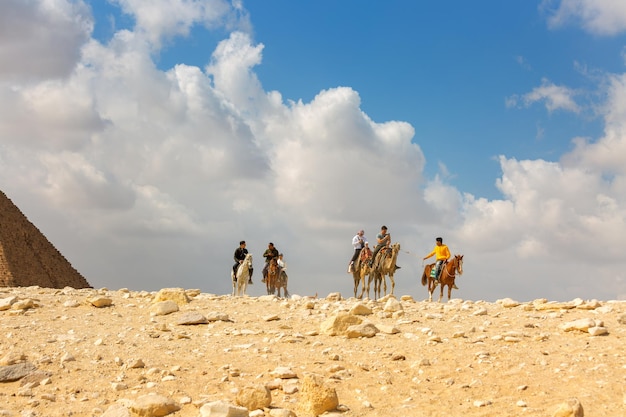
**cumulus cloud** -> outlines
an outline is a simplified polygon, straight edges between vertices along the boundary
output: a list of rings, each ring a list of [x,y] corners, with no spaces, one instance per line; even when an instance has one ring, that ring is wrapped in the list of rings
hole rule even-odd
[[[614,35],[623,32],[626,28],[626,3],[620,1],[608,0],[544,0],[540,7],[543,10],[548,14],[548,24],[553,28],[558,28],[567,24],[579,24],[586,30],[591,33],[599,35]]]
[[[93,21],[88,8],[82,0],[70,2],[63,0],[37,1],[5,0],[0,3],[0,76],[4,82],[11,81],[43,80],[49,78],[62,78],[68,76],[74,68],[80,58],[80,47],[89,39],[93,26]]]
[[[565,86],[556,85],[547,79],[543,79],[541,86],[535,88],[531,91],[521,96],[514,95],[507,98],[505,103],[509,107],[514,107],[521,105],[528,107],[537,102],[544,102],[546,109],[550,112],[560,110],[570,111],[575,113],[579,113],[581,109],[574,99],[577,92]]]
[[[254,71],[263,62],[264,45],[255,42],[246,28],[247,15],[238,3],[162,0],[148,8],[141,1],[117,0],[117,4],[134,17],[137,26],[116,32],[107,45],[85,37],[91,21],[80,1],[28,1],[27,5],[13,1],[2,3],[3,13],[24,13],[24,20],[33,25],[44,19],[60,22],[59,33],[74,33],[58,68],[16,79],[17,71],[0,71],[0,114],[0,147],[0,186],[94,285],[154,290],[164,286],[197,287],[209,292],[228,293],[232,253],[241,238],[247,241],[259,272],[263,248],[272,240],[285,255],[293,275],[291,292],[306,294],[351,291],[351,281],[344,271],[351,253],[349,242],[354,232],[364,227],[372,243],[382,220],[389,228],[394,241],[402,242],[403,273],[416,278],[420,272],[417,260],[432,249],[423,245],[424,237],[442,235],[455,253],[466,254],[466,273],[473,277],[463,287],[467,298],[531,297],[572,298],[592,275],[605,285],[596,293],[610,299],[624,293],[624,276],[608,274],[624,267],[619,249],[624,247],[625,226],[624,133],[624,78],[612,76],[604,110],[606,133],[596,141],[578,139],[574,149],[557,162],[499,157],[502,175],[496,182],[503,198],[492,200],[464,193],[447,183],[452,176],[444,166],[434,179],[423,178],[425,159],[411,125],[401,121],[374,121],[362,110],[360,93],[346,85],[322,90],[310,101],[284,101],[279,91],[266,91]],[[233,28],[207,59],[205,69],[181,64],[165,71],[155,67],[154,54],[165,40],[186,34],[198,24]],[[574,91],[544,80],[541,86],[512,101],[526,105],[544,101],[548,110],[579,111]],[[398,280],[397,292],[417,292],[417,279]],[[23,56],[14,56],[17,67],[27,65]],[[52,5],[55,11],[41,16],[40,9]],[[59,9],[67,13],[68,19],[57,19]]]

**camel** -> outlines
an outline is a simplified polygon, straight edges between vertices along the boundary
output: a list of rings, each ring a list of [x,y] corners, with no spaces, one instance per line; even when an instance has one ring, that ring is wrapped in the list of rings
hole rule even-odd
[[[381,294],[381,283],[384,289],[384,295],[387,295],[387,285],[385,276],[389,276],[391,287],[390,294],[394,294],[395,283],[394,278],[394,274],[396,270],[396,263],[398,254],[400,250],[400,244],[396,242],[389,247],[382,250],[378,253],[372,267],[370,274],[371,279],[373,274],[374,286],[374,295],[376,300]]]
[[[369,260],[371,259],[372,253],[368,246],[362,249],[353,266],[352,271],[354,283],[354,294],[355,298],[361,299],[367,288],[367,295],[369,299],[369,282],[371,281],[371,277],[366,286],[365,277],[370,274]],[[361,287],[361,291],[357,298],[357,295],[359,284]]]

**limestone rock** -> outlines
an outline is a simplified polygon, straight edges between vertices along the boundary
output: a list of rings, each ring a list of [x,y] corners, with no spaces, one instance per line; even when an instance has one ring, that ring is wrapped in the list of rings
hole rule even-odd
[[[237,393],[236,400],[237,405],[245,407],[250,411],[269,407],[272,400],[271,391],[266,386],[260,385],[256,385],[252,386],[246,386]]]
[[[340,335],[344,335],[346,331],[349,326],[361,324],[363,320],[359,317],[350,314],[345,312],[339,312],[336,314],[331,316],[320,324],[320,332],[327,335],[334,336]]]
[[[100,308],[107,307],[112,305],[112,299],[107,297],[101,296],[97,296],[87,299],[87,302],[95,307]]]
[[[191,300],[186,291],[182,288],[163,288],[158,292],[153,300],[153,303],[157,303],[163,301],[172,301],[176,302],[179,306],[182,305],[188,304]]]
[[[158,316],[163,315],[171,314],[171,313],[179,311],[179,307],[177,303],[171,300],[166,300],[155,303],[151,306],[150,310],[153,314]]]
[[[350,310],[350,314],[355,315],[371,315],[373,310],[361,302],[357,302]]]
[[[189,325],[206,324],[209,322],[205,316],[200,313],[196,312],[187,312],[180,316],[177,320],[176,324],[181,325]]]
[[[300,392],[300,399],[298,404],[299,410],[297,414],[300,417],[314,417],[336,409],[339,403],[336,391],[334,388],[326,385],[321,377],[317,375],[306,375],[303,380]]]
[[[583,408],[581,404],[577,398],[570,398],[565,402],[559,405],[556,411],[554,412],[553,417],[584,417],[584,412]]]
[[[203,405],[200,409],[200,417],[248,417],[249,413],[247,408],[233,405],[222,401],[215,401]]]
[[[32,363],[28,362],[24,362],[16,364],[5,366],[0,367],[0,383],[5,382],[9,382],[16,381],[24,377],[37,370],[37,369]]]
[[[103,413],[101,417],[131,417],[131,415],[130,411],[126,407],[121,404],[115,404],[113,405],[112,405]]]
[[[291,368],[287,367],[276,367],[270,374],[275,377],[282,379],[298,378],[297,377],[297,375]]]
[[[589,328],[596,327],[597,325],[594,319],[586,318],[584,319],[580,319],[573,321],[565,323],[559,327],[563,330],[567,332],[571,331],[576,330],[584,332],[587,332]]]
[[[165,416],[174,412],[180,410],[180,406],[173,400],[167,397],[160,395],[143,395],[136,399],[130,407],[131,411],[136,414],[143,417],[160,417]]]
[[[346,336],[349,338],[368,337],[366,338],[374,337],[378,332],[379,334],[379,329],[375,325],[371,323],[364,323],[350,326],[346,329]]]
[[[401,304],[397,299],[393,298],[389,298],[386,302],[383,308],[383,311],[393,313],[396,312],[404,310]]]
[[[2,311],[10,309],[13,304],[18,300],[18,297],[14,296],[10,296],[2,299],[0,299],[0,311]]]

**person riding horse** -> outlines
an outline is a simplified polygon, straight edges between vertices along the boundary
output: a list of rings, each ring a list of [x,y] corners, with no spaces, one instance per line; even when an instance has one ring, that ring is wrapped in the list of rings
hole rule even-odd
[[[439,282],[439,278],[443,264],[447,262],[451,255],[449,249],[447,245],[443,244],[441,237],[436,237],[436,245],[431,253],[423,258],[425,260],[435,255],[436,257],[436,262],[435,266],[436,270],[434,280],[435,278],[435,287]],[[458,289],[455,284],[452,288]]]
[[[268,268],[271,260],[276,258],[277,259],[279,255],[279,251],[275,248],[273,243],[271,241],[268,245],[268,249],[266,249],[263,255],[265,259],[265,265],[262,273],[263,277],[262,282],[265,284],[268,271]]]
[[[239,247],[235,250],[234,255],[235,264],[233,266],[233,270],[235,278],[237,275],[237,271],[240,265],[244,260],[249,251],[246,248],[246,243],[243,239],[240,243]],[[248,284],[253,284],[252,279],[253,268],[249,268],[249,279]]]

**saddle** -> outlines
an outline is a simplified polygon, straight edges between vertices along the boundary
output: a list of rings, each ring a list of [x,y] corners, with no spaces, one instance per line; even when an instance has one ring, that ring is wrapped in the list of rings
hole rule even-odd
[[[372,252],[368,247],[361,249],[359,260],[360,258],[360,263],[369,262],[372,256]]]

